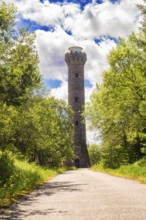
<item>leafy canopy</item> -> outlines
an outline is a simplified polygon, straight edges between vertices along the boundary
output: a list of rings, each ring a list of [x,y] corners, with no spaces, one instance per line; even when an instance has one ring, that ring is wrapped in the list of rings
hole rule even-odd
[[[116,48],[111,51],[108,57],[108,61],[111,68],[103,73],[103,82],[100,86],[98,85],[91,97],[91,101],[88,105],[87,112],[87,116],[92,126],[100,131],[101,137],[105,151],[105,153],[103,157],[107,166],[111,166],[115,168],[126,161],[129,162],[133,162],[141,158],[146,150],[146,75],[146,26],[145,19],[146,13],[145,6],[140,6],[144,16],[141,29],[137,35],[132,33],[127,40],[123,39],[119,39],[119,43]]]

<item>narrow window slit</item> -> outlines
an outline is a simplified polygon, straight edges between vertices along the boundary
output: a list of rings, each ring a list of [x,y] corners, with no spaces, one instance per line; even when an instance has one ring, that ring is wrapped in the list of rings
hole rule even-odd
[[[77,97],[75,97],[75,102],[78,102],[79,100],[79,98]]]

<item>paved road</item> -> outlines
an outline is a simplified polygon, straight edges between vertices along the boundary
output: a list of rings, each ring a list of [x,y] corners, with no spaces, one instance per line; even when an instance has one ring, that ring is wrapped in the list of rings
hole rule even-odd
[[[12,207],[11,217],[8,217],[8,219],[15,220],[146,220],[146,185],[143,185],[137,182],[122,178],[115,177],[107,174],[94,172],[87,169],[82,169],[74,171],[69,171],[56,177],[43,186],[42,186],[37,190],[30,195],[24,198]]]

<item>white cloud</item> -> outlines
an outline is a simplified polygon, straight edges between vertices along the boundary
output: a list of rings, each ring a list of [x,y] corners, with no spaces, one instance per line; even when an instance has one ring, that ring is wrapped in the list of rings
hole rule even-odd
[[[29,19],[36,22],[41,25],[45,25],[47,26],[51,25],[55,27],[59,25],[65,29],[71,31],[75,37],[88,38],[92,38],[90,39],[97,38],[103,35],[110,35],[114,37],[118,37],[120,36],[125,37],[133,31],[135,31],[139,20],[138,18],[139,14],[139,11],[136,6],[136,3],[142,3],[142,0],[133,0],[135,1],[127,0],[122,0],[118,3],[114,4],[107,0],[102,4],[98,4],[94,2],[86,5],[83,11],[82,11],[77,3],[66,3],[68,2],[60,3],[50,3],[49,1],[45,1],[44,4],[40,3],[39,0],[35,0],[31,1],[27,0],[19,1],[21,0],[6,0],[9,2],[14,2],[19,9],[25,19]]]
[[[87,87],[89,88],[85,88],[85,96],[86,102],[89,102],[90,101],[90,97],[93,92],[94,88],[94,86],[90,87],[92,88]]]
[[[92,84],[94,84],[98,81],[101,82],[101,74],[104,69],[108,67],[106,59],[107,55],[112,48],[116,45],[114,41],[107,39],[103,41],[98,45],[93,41],[91,40],[83,40],[78,41],[73,38],[73,36],[67,35],[65,31],[59,27],[53,32],[47,32],[40,30],[36,31],[37,35],[36,44],[40,59],[40,67],[42,74],[46,77],[44,78],[63,80],[61,81],[67,80],[67,66],[64,60],[64,56],[68,49],[71,45],[79,45],[83,47],[85,52],[87,53],[87,57],[88,57],[85,67],[85,78],[91,81]]]
[[[66,80],[67,78],[67,68],[64,60],[64,56],[67,51],[68,47],[73,44],[74,46],[75,42],[76,42],[72,36],[66,34],[66,32],[58,26],[54,32],[46,32],[42,30],[37,30],[36,32],[37,36],[36,43],[37,48],[40,59],[40,68],[42,73],[46,78],[51,79]]]
[[[85,50],[87,54],[88,59],[85,67],[85,78],[91,81],[91,82],[94,86],[96,82],[100,83],[102,80],[102,72],[106,69],[108,68],[107,57],[108,54],[110,50],[116,46],[116,43],[112,40],[108,39],[104,39],[106,40],[102,41],[98,44],[97,44],[93,41],[90,42],[86,41],[86,43],[84,45]]]
[[[53,96],[59,99],[62,99],[66,101],[67,103],[68,99],[68,82],[67,81],[63,81],[60,87],[51,89],[51,96]]]
[[[101,139],[99,134],[98,131],[93,131],[92,129],[92,131],[88,129],[87,130],[87,146],[91,145],[92,144],[98,144],[96,145],[100,144],[99,145],[101,144]]]
[[[83,12],[77,15],[75,20],[70,21],[70,18],[66,19],[65,27],[69,29],[70,28],[75,36],[85,37],[89,38],[98,38],[99,36],[106,35],[110,35],[114,37],[118,37],[120,36],[125,37],[133,31],[134,31],[136,27],[135,23],[138,21],[137,17],[139,14],[139,12],[137,8],[135,2],[137,1],[134,2],[130,0],[123,0],[118,4],[113,4],[109,1],[106,1],[102,4],[95,4],[97,3],[88,4],[85,8]],[[68,22],[69,19],[69,24]]]
[[[46,1],[45,1],[43,5],[39,0],[35,0],[31,1],[27,0],[19,1],[20,0],[16,0],[14,1],[19,10],[22,14],[24,19],[29,19],[32,21],[36,22],[41,25],[46,25],[46,26],[50,25],[54,25],[59,21],[61,16],[62,16],[62,8],[57,4],[50,3]]]
[[[44,1],[44,4],[40,3],[39,0],[35,0],[31,1],[27,0],[19,1],[21,0],[7,0],[7,2],[14,2],[21,12],[23,17],[24,18],[36,22],[41,25],[45,26],[53,25],[55,29],[54,32],[49,31],[47,32],[40,30],[36,30],[37,36],[36,43],[40,60],[40,69],[42,74],[49,79],[67,80],[67,68],[64,59],[64,55],[67,51],[67,48],[73,45],[77,45],[82,46],[87,54],[88,58],[85,68],[85,78],[91,81],[94,86],[96,82],[101,82],[102,78],[102,73],[104,69],[108,68],[106,57],[112,47],[116,45],[114,41],[105,38],[98,46],[95,42],[94,39],[100,36],[111,35],[109,36],[116,37],[120,36],[124,37],[128,35],[137,28],[139,11],[136,7],[136,3],[141,3],[143,0],[121,0],[118,4],[113,4],[107,0],[102,4],[98,4],[94,1],[90,4],[86,5],[82,12],[78,4],[65,2],[63,3],[51,3],[48,1]],[[68,35],[65,31],[72,31],[72,35]]]

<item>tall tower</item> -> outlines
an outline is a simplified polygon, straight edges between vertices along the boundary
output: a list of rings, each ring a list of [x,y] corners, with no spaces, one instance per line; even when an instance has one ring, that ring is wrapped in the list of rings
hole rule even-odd
[[[65,60],[67,64],[68,68],[68,104],[72,107],[74,114],[74,143],[75,161],[75,165],[78,167],[89,167],[90,162],[89,159],[86,142],[86,131],[85,122],[83,122],[83,118],[81,115],[83,111],[85,103],[84,86],[84,66],[87,59],[85,53],[83,52],[81,47],[75,46],[77,47],[70,47],[69,49],[70,53],[69,51],[65,56]]]

